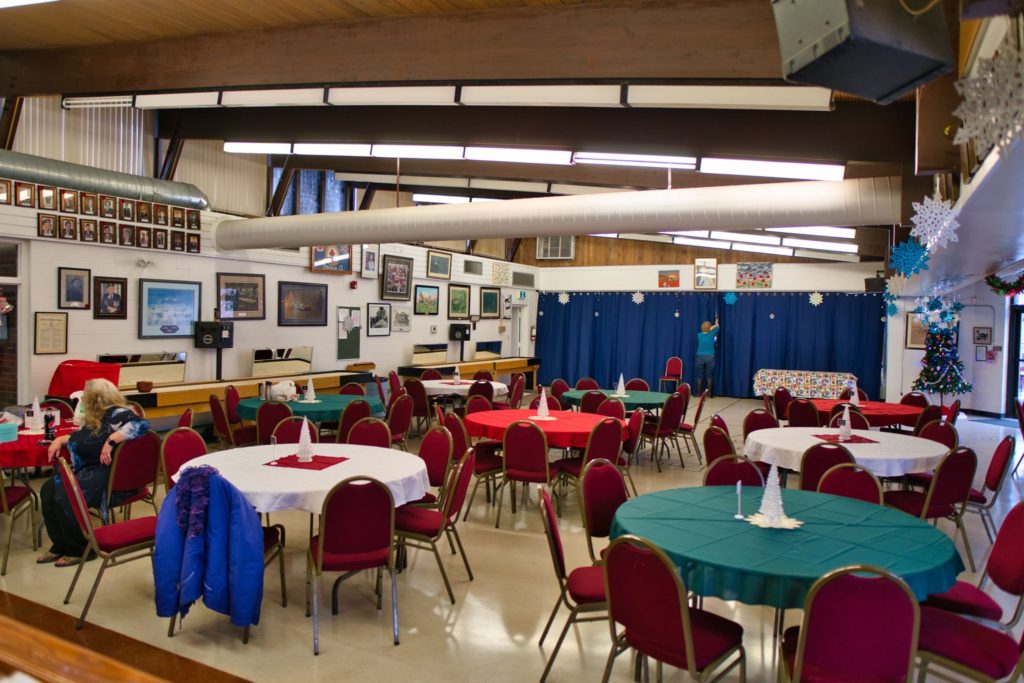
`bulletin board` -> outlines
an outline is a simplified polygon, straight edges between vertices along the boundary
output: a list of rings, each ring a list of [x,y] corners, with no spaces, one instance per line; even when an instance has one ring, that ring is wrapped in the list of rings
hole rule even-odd
[[[337,310],[337,360],[360,358],[360,343],[362,323],[361,318],[361,308],[340,306]]]

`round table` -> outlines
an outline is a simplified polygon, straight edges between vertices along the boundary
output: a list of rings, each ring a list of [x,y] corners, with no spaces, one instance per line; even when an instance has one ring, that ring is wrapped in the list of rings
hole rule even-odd
[[[897,433],[863,430],[852,430],[853,436],[870,439],[876,443],[843,443],[859,464],[881,477],[900,476],[907,473],[932,471],[948,450],[944,445],[934,441]],[[803,453],[811,446],[827,442],[814,435],[839,435],[839,428],[786,427],[758,430],[750,434],[745,442],[743,451],[746,456],[795,471],[799,471]]]
[[[392,449],[342,444],[314,444],[315,455],[342,456],[349,459],[320,470],[272,466],[266,464],[295,453],[297,444],[283,444],[247,447],[216,452],[190,461],[185,466],[211,465],[233,484],[260,513],[289,509],[298,509],[319,514],[328,492],[337,484],[348,477],[367,476],[380,480],[390,489],[396,506],[420,499],[430,486],[424,461],[415,455]]]
[[[625,397],[613,396],[615,389],[601,389],[607,398],[616,398],[622,402],[626,410],[661,408],[666,400],[671,394],[661,392],[628,390]],[[563,393],[560,398],[564,403],[579,406],[583,395],[588,392],[584,390],[571,390]]]
[[[354,400],[359,399],[368,401],[372,415],[379,415],[384,413],[384,406],[375,391],[365,396],[333,394],[317,394],[317,403],[306,403],[298,401],[290,401],[286,402],[295,416],[306,417],[315,422],[338,420],[341,413],[348,404]],[[238,406],[238,414],[242,419],[255,420],[258,407],[265,401],[257,397],[241,399]]]
[[[871,426],[879,427],[906,424],[913,426],[921,412],[922,407],[878,401],[860,401],[858,408],[868,421]],[[849,402],[829,399],[810,399],[819,414],[819,419],[822,424],[828,424],[830,411],[836,404]]]
[[[501,440],[507,427],[515,421],[526,420],[538,426],[546,435],[549,447],[554,448],[585,448],[591,431],[596,424],[607,418],[600,415],[570,411],[549,411],[554,420],[546,421],[529,420],[530,416],[537,416],[536,409],[476,411],[466,416],[465,425],[470,436]],[[623,440],[627,435],[625,426],[623,423]]]
[[[26,433],[27,430],[19,430],[17,440],[0,444],[0,468],[45,467],[50,465],[47,455],[49,445],[39,443],[43,438],[43,430],[37,430],[33,434]],[[73,433],[77,427],[63,427],[56,430],[57,436]]]
[[[612,539],[630,533],[646,538],[665,551],[681,571],[688,589],[700,595],[785,609],[802,608],[807,592],[816,580],[833,569],[863,563],[886,568],[905,580],[918,600],[948,589],[965,567],[950,537],[922,520],[893,509],[847,498],[799,490],[782,489],[785,514],[805,523],[796,530],[766,529],[732,518],[736,511],[735,486],[712,486],[658,491],[631,499],[617,509],[611,531]],[[763,488],[743,488],[743,511],[746,516],[758,511]]]
[[[464,380],[457,384],[452,380],[429,380],[421,381],[428,396],[445,395],[453,395],[466,396],[470,388],[475,382]],[[490,381],[493,389],[493,396],[497,397],[508,394],[508,386],[502,382]]]

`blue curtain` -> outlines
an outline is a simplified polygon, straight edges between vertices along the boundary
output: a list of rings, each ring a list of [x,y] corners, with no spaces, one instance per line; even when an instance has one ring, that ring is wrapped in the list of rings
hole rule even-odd
[[[557,292],[540,294],[536,354],[541,359],[540,380],[544,385],[561,376],[572,384],[582,376],[591,376],[603,386],[612,386],[621,372],[627,378],[642,377],[655,388],[669,356],[677,355],[684,360],[684,381],[693,384],[697,335],[701,322],[719,317],[721,328],[716,351],[715,394],[744,397],[753,396],[752,377],[758,369],[781,369],[853,372],[868,395],[879,397],[885,328],[884,303],[879,294],[824,293],[821,306],[811,306],[808,293],[737,293],[736,303],[727,306],[721,293],[685,292],[645,292],[643,303],[635,304],[631,293],[586,293],[570,293],[568,304],[561,304]]]

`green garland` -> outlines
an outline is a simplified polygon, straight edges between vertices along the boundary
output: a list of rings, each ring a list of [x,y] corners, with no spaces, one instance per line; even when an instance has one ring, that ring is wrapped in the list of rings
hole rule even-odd
[[[1021,273],[1012,283],[1001,279],[994,274],[986,277],[985,281],[992,291],[1003,296],[1014,296],[1024,291],[1024,273]]]

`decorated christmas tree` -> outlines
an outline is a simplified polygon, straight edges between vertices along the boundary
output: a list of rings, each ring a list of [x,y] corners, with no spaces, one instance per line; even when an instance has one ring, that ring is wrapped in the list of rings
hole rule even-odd
[[[970,393],[973,389],[972,385],[964,380],[963,374],[964,365],[960,359],[956,340],[959,321],[959,312],[964,306],[958,302],[948,300],[940,296],[934,296],[926,299],[919,300],[914,312],[928,328],[926,339],[926,352],[922,362],[922,370],[913,385],[913,389],[930,393],[938,393],[943,401],[946,395],[954,395]]]

